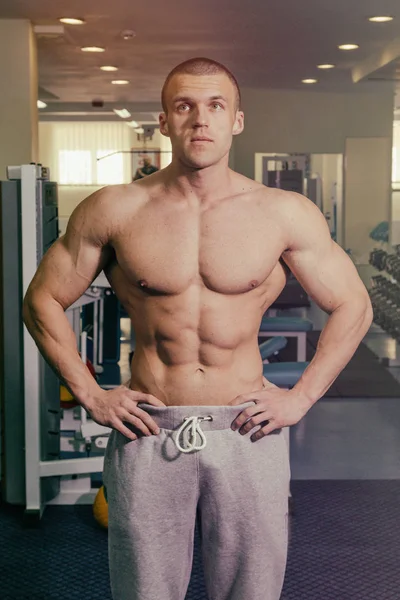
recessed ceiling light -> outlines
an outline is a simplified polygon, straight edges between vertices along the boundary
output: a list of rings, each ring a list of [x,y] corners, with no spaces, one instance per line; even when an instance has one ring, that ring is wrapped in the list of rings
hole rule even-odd
[[[37,103],[37,107],[40,109],[46,108],[47,106],[48,105],[44,102],[40,100],[38,100]]]
[[[135,36],[136,38],[136,32],[131,30],[125,30],[121,33],[121,37],[125,40],[129,40],[134,38]]]
[[[85,23],[86,22],[82,19],[74,18],[60,18],[59,21],[66,24],[75,25],[81,25]]]
[[[80,49],[84,52],[104,52],[106,48],[98,47],[92,46],[94,47],[83,47]]]
[[[324,70],[335,68],[335,65],[333,64],[321,64],[316,67],[320,69],[326,69]]]
[[[129,118],[131,117],[131,113],[126,109],[125,108],[121,109],[113,109],[114,111],[117,115],[118,116],[123,119]]]
[[[139,134],[143,134],[144,133],[144,129],[143,127],[139,127],[139,128],[134,129],[135,132]]]
[[[129,121],[131,122],[126,122],[126,124],[130,127],[134,128],[138,128],[139,126],[139,124],[135,121]]]
[[[313,84],[317,83],[318,80],[316,79],[304,79],[303,78],[302,83],[307,84]]]
[[[129,84],[129,81],[127,80],[113,80],[111,83],[115,85],[124,85]]]
[[[101,66],[100,69],[104,71],[117,71],[118,69],[117,67],[113,66]]]
[[[347,51],[352,50],[358,49],[359,47],[359,45],[355,44],[343,44],[338,46],[339,49]]]
[[[391,21],[395,18],[391,16],[374,16],[376,17],[371,17],[370,16],[369,21],[373,22],[382,23]]]

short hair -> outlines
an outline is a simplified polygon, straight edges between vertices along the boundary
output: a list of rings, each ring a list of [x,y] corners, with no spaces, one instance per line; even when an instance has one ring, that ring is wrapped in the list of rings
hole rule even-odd
[[[229,78],[235,89],[236,95],[236,109],[240,111],[241,103],[241,92],[237,81],[233,74],[222,64],[209,58],[200,57],[190,59],[176,66],[168,75],[163,86],[161,96],[162,107],[164,112],[167,112],[166,91],[169,83],[175,75],[184,74],[201,76],[205,75],[224,74]]]

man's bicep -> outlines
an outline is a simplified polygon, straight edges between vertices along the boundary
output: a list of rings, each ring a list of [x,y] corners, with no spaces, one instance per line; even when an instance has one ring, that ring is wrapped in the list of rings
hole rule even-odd
[[[90,203],[77,208],[71,216],[65,235],[59,238],[48,250],[42,260],[28,290],[27,296],[44,295],[55,300],[66,309],[84,293],[93,281],[111,259],[112,251],[107,242],[107,230],[96,215],[91,211]]]
[[[292,221],[293,225],[290,236],[290,248],[283,253],[282,257],[304,289],[317,304],[326,312],[330,313],[348,300],[353,300],[358,296],[362,297],[366,295],[366,290],[350,257],[345,253],[341,247],[332,240],[326,221],[319,209],[308,200],[305,200],[299,208],[297,218]]]
[[[107,251],[99,248],[88,247],[82,244],[78,256],[69,250],[63,237],[56,241],[45,254],[27,291],[27,299],[33,301],[37,298],[49,298],[53,299],[66,309],[80,297],[81,297],[104,267]]]

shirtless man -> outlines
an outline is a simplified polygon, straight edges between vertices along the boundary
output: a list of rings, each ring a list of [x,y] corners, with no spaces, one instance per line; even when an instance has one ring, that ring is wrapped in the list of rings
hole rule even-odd
[[[228,169],[228,157],[233,135],[240,134],[245,124],[236,80],[223,66],[207,59],[193,59],[177,67],[167,78],[162,95],[161,133],[171,138],[174,157],[170,166],[134,184],[105,187],[82,202],[71,216],[66,233],[46,252],[24,300],[24,321],[42,353],[94,421],[113,428],[105,456],[104,479],[109,505],[109,549],[111,584],[114,600],[184,600],[191,572],[195,519],[201,534],[205,580],[210,600],[279,600],[286,566],[288,489],[290,470],[282,427],[296,424],[326,391],[346,365],[373,321],[369,297],[349,257],[332,241],[324,217],[312,202],[297,194],[267,188]],[[64,312],[86,289],[102,269],[133,322],[137,342],[130,385],[105,391],[99,387],[79,358],[75,338]],[[282,258],[314,301],[329,314],[315,357],[294,389],[282,390],[263,379],[257,336],[262,315],[282,291],[286,280]]]

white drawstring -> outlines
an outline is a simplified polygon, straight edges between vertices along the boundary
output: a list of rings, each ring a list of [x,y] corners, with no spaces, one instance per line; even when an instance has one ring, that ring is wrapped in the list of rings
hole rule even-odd
[[[205,435],[200,426],[200,421],[209,420],[213,421],[213,417],[210,415],[207,417],[197,417],[199,416],[184,417],[183,422],[178,431],[175,438],[175,443],[178,449],[183,453],[187,453],[205,448],[207,441]],[[180,444],[179,438],[182,433],[184,442],[186,442],[186,448],[183,448]],[[201,440],[201,445],[196,447],[196,438],[198,432]],[[188,438],[190,434],[190,441]]]

